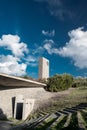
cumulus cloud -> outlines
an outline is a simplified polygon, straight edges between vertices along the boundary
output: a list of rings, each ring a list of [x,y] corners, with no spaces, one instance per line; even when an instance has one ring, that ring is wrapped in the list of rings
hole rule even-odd
[[[18,63],[19,59],[11,55],[6,55],[8,56],[2,55],[0,55],[0,73],[4,73],[14,75],[25,75],[26,73],[26,69],[27,65],[23,63],[20,64]]]
[[[42,34],[45,36],[50,37],[54,37],[55,35],[55,30],[49,31],[42,30]]]
[[[12,51],[10,52],[12,52],[14,56],[20,57],[24,56],[25,55],[23,54],[28,52],[27,46],[28,45],[22,42],[20,42],[20,37],[16,35],[13,35],[9,34],[7,35],[3,35],[1,39],[0,40],[0,47],[5,47],[5,49],[10,50]]]
[[[25,75],[26,73],[27,64],[26,63],[22,63],[22,60],[24,56],[25,58],[25,53],[29,53],[28,52],[27,44],[23,42],[20,42],[20,37],[16,35],[13,35],[9,34],[7,35],[3,35],[0,40],[0,49],[4,48],[5,50],[6,52],[6,50],[10,50],[10,53],[8,53],[8,52],[4,54],[4,51],[3,52],[3,56],[1,53],[0,58],[0,73],[4,73],[14,75]]]
[[[80,68],[80,69],[87,68],[87,31],[85,31],[83,27],[79,28],[78,28],[69,32],[68,34],[70,38],[69,42],[66,43],[64,47],[56,48],[52,47],[52,46],[51,44],[47,45],[49,44],[44,45],[46,50],[47,50],[49,54],[57,54],[63,57],[68,57],[72,59],[74,63],[74,65]]]

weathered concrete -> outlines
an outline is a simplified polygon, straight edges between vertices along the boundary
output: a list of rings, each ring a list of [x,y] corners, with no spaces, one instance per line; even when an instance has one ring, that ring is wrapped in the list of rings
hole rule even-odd
[[[30,114],[33,109],[34,105],[34,101],[36,100],[32,99],[25,99],[23,105],[23,112],[22,119],[25,120],[29,114]]]
[[[0,107],[3,111],[5,115],[6,114],[8,117],[12,117],[13,116],[13,112],[11,111],[13,111],[12,100],[13,98],[18,96],[19,95],[23,95],[25,99],[35,99],[35,101],[34,110],[36,108],[38,104],[36,104],[36,100],[39,101],[37,100],[42,100],[47,98],[48,92],[47,94],[45,90],[44,89],[44,88],[17,88],[13,89],[9,89],[1,91],[0,92]]]
[[[44,87],[47,85],[43,83],[42,83],[32,80],[22,78],[8,75],[4,74],[0,74],[0,87],[1,85],[3,90],[4,89],[8,88],[6,89],[10,88],[11,89],[17,87],[15,88],[22,87],[29,87],[27,88],[31,87],[29,88],[34,87]]]
[[[34,104],[34,99],[24,99],[23,95],[18,95],[15,99],[14,112],[13,111],[14,118],[18,119],[22,119],[25,120],[31,112],[33,110]]]
[[[47,85],[42,83],[41,83],[31,80],[25,79],[18,77],[11,76],[2,74],[0,74],[0,107],[7,116],[8,117],[14,117],[12,116],[16,117],[16,109],[17,105],[23,105],[20,103],[23,103],[24,105],[24,112],[25,110],[26,112],[25,108],[29,106],[25,105],[26,104],[27,101],[28,103],[28,105],[30,101],[30,105],[32,100],[32,104],[31,106],[29,105],[30,109],[29,112],[29,114],[32,109],[32,106],[34,106],[34,98],[35,100],[35,104],[38,99],[39,101],[39,99],[44,97],[45,91],[43,87]],[[24,97],[25,100],[26,98],[25,104],[24,103],[23,98]],[[20,96],[19,98],[18,95],[22,95],[24,96],[22,97]],[[25,119],[26,116],[23,115]],[[18,96],[18,100],[17,98]],[[16,101],[16,103],[14,102]],[[16,97],[16,100],[15,99]],[[36,105],[35,106],[36,108]],[[28,115],[28,112],[27,113]]]

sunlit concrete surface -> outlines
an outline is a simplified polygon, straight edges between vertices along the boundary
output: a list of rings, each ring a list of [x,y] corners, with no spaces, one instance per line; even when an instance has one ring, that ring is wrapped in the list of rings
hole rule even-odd
[[[14,112],[15,98],[19,95],[23,95],[24,99],[28,99],[28,100],[30,99],[33,103],[33,100],[35,100],[35,104],[38,104],[36,103],[39,99],[41,100],[42,98],[42,101],[45,96],[46,90],[45,92],[44,87],[47,85],[36,81],[25,79],[19,77],[11,76],[3,74],[0,74],[0,107],[3,111],[4,115],[5,113],[7,117],[14,117]],[[35,105],[31,105],[34,106],[34,110],[37,106]],[[22,115],[24,116],[24,118],[28,116],[26,116]],[[28,106],[23,105],[26,107]],[[24,105],[24,102],[23,103]]]

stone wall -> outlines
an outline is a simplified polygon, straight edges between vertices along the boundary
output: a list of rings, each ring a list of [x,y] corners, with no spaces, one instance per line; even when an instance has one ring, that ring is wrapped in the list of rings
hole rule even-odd
[[[14,97],[18,96],[19,95],[23,95],[23,97],[27,99],[27,98],[30,99],[35,99],[34,109],[36,109],[38,105],[38,102],[41,101],[45,100],[46,98],[46,100],[52,96],[51,93],[45,91],[44,88],[40,87],[34,88],[36,87],[30,88],[17,88],[9,89],[11,88],[7,89],[8,88],[4,89],[2,88],[4,87],[0,87],[0,107],[3,111],[5,115],[6,113],[7,117],[12,117],[13,115],[12,100],[13,102]]]

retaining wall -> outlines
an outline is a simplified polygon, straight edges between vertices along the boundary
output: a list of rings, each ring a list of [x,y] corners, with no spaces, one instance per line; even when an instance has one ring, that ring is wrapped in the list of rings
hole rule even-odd
[[[14,97],[18,96],[19,95],[23,95],[23,97],[27,99],[27,98],[30,99],[35,99],[34,109],[36,109],[38,106],[38,102],[41,101],[45,100],[46,99],[47,100],[50,96],[51,98],[51,94],[50,93],[45,91],[44,88],[40,87],[34,88],[35,87],[31,88],[17,88],[9,89],[11,88],[2,89],[4,88],[0,86],[0,108],[4,111],[2,112],[8,116],[6,117],[12,117],[13,115],[13,101]]]

